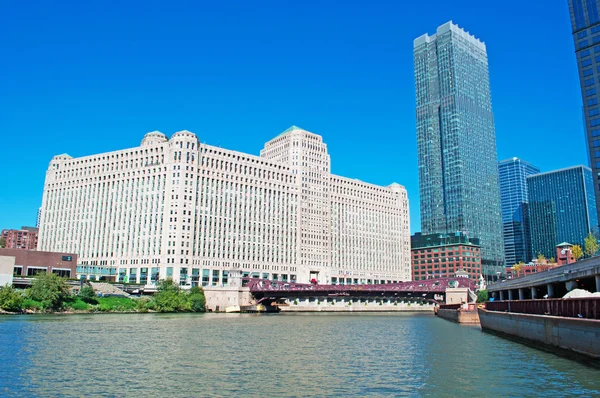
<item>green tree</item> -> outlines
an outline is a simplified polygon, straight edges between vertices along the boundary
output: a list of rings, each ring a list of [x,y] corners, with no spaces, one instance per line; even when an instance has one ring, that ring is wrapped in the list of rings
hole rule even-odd
[[[477,293],[477,303],[480,303],[488,301],[488,295],[487,290],[479,290]]]
[[[584,255],[583,250],[580,245],[574,245],[571,250],[572,250],[572,256],[574,257],[575,261],[577,261]]]
[[[176,312],[191,311],[191,306],[187,294],[181,290],[181,288],[170,278],[160,281],[158,284],[158,292],[155,297],[156,309],[159,312]]]
[[[0,238],[0,248],[5,248],[6,246],[6,242],[5,238],[1,237]]]
[[[6,311],[12,312],[16,312],[21,311],[23,307],[23,303],[24,299],[21,293],[15,290],[12,286],[7,285],[0,288],[0,308]]]
[[[202,288],[196,286],[191,288],[188,297],[190,303],[190,307],[192,311],[197,312],[205,312],[205,304],[206,302],[204,293]]]
[[[90,286],[83,286],[79,292],[79,296],[83,302],[90,304],[97,304],[98,302],[96,295],[93,288]]]
[[[586,256],[591,257],[595,256],[599,250],[599,246],[596,237],[590,232],[584,241],[585,252]]]
[[[66,284],[65,279],[53,273],[49,273],[41,272],[36,275],[32,283],[32,285],[27,291],[28,296],[32,299],[41,302],[45,309],[59,309],[62,305],[65,299],[69,297],[69,288]]]

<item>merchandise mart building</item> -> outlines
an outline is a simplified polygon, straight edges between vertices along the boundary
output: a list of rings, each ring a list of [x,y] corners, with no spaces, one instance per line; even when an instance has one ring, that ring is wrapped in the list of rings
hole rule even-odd
[[[152,283],[159,279],[172,278],[182,284],[188,282],[205,286],[227,285],[231,269],[239,271],[245,276],[284,281],[331,283],[382,283],[411,280],[408,197],[405,188],[396,183],[383,187],[331,174],[329,154],[321,136],[293,126],[265,144],[259,157],[199,143],[195,134],[184,130],[168,138],[158,131],[145,134],[140,147],[74,159],[66,154],[53,157],[46,175],[41,216],[41,224],[38,249],[78,253],[81,269],[111,275],[120,282]]]

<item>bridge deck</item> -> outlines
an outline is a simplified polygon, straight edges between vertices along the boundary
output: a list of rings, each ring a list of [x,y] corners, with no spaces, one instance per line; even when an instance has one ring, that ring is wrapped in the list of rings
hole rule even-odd
[[[467,288],[474,290],[476,285],[468,278],[443,278],[420,281],[413,281],[388,284],[354,285],[333,285],[311,284],[272,281],[268,280],[253,278],[243,278],[243,285],[249,288],[253,294],[264,293],[279,295],[287,293],[321,294],[368,293],[395,293],[399,292],[408,293],[444,293],[448,287]]]

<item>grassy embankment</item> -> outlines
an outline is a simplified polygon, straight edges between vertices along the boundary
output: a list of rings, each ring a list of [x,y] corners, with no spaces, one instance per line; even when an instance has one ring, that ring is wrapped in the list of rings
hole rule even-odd
[[[184,291],[171,280],[166,280],[159,283],[157,295],[137,298],[111,296],[107,297],[98,297],[95,291],[89,286],[84,286],[76,295],[67,285],[64,279],[54,274],[38,274],[29,289],[17,290],[10,286],[0,287],[0,311],[10,313],[60,313],[83,312],[87,313],[114,312],[204,312],[205,308],[205,297],[201,288],[193,288],[188,292]]]

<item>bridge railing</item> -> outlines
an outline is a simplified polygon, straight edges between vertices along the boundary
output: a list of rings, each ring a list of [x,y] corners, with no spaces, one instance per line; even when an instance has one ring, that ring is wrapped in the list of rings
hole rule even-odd
[[[474,286],[473,282],[467,278],[443,278],[420,281],[412,281],[384,284],[338,285],[334,285],[312,284],[266,280],[256,278],[244,277],[242,280],[242,286],[248,287],[253,292],[286,291],[342,292],[371,291],[389,292],[402,291],[409,291],[422,293],[433,292],[444,292],[450,285],[450,283],[454,283],[454,287],[466,287],[473,290]]]
[[[486,303],[486,309],[492,311],[508,312],[537,315],[546,315],[562,317],[582,318],[589,319],[600,319],[600,298],[572,298],[568,299],[555,299],[506,301],[495,301]]]

